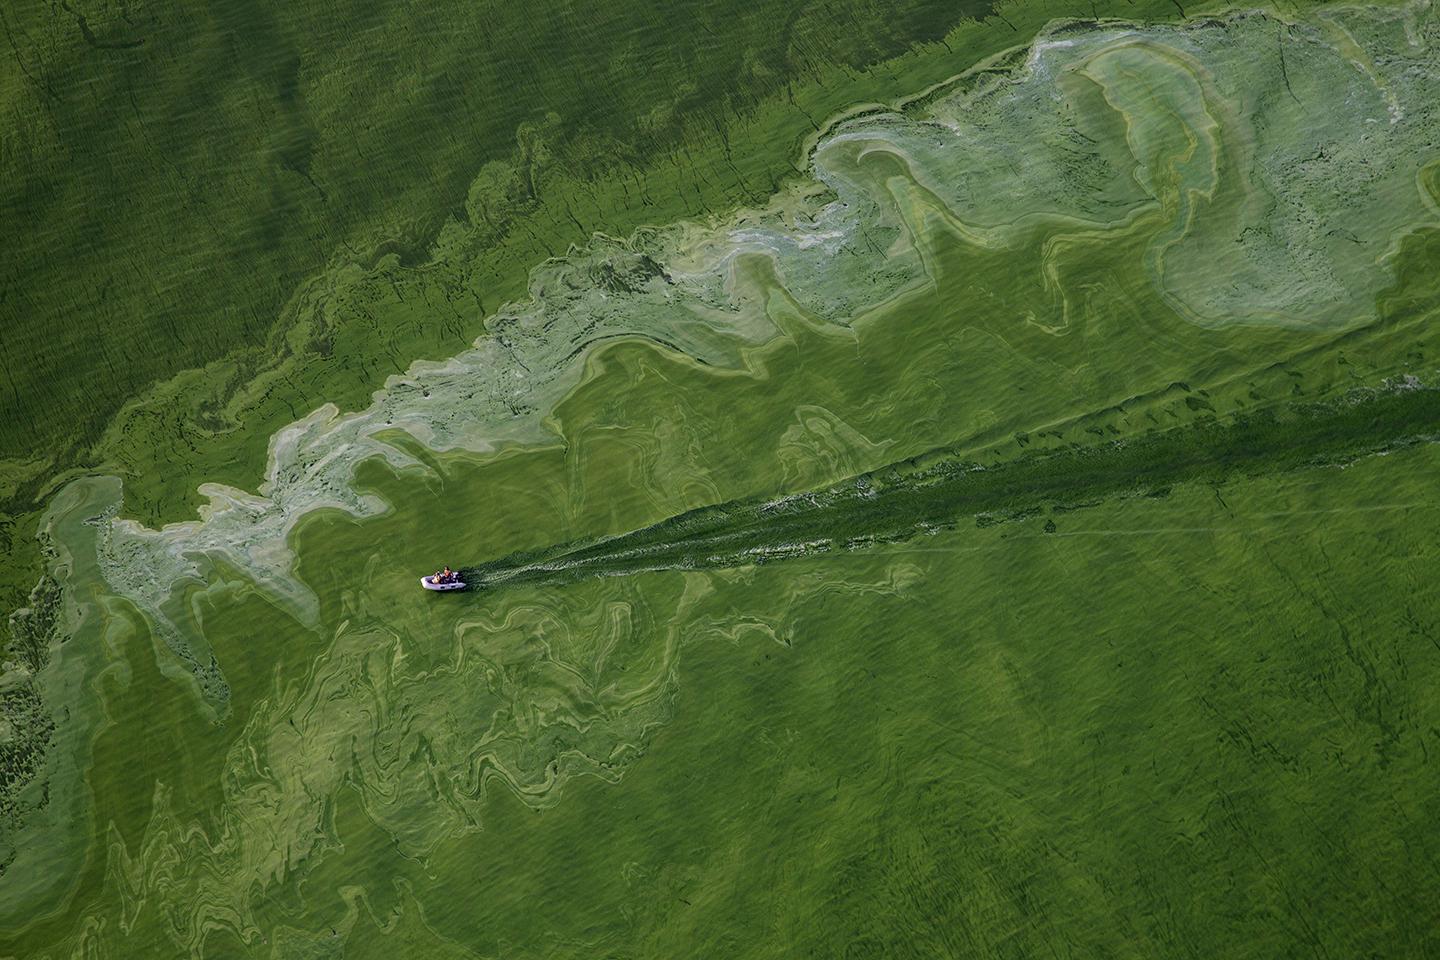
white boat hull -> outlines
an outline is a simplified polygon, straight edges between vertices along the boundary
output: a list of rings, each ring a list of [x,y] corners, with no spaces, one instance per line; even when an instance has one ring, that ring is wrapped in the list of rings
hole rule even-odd
[[[433,591],[442,592],[464,590],[468,586],[464,581],[454,581],[446,583],[435,582],[432,577],[426,576],[420,578],[420,582],[423,588]]]

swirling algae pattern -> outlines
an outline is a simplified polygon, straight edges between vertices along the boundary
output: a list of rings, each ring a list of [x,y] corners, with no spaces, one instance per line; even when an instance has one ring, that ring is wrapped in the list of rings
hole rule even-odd
[[[393,376],[358,413],[324,406],[273,436],[265,481],[256,494],[211,484],[199,519],[154,530],[116,517],[122,490],[114,479],[80,479],[57,498],[47,528],[66,595],[67,652],[55,669],[72,691],[125,683],[127,649],[153,631],[161,668],[227,737],[213,816],[197,817],[178,782],[156,779],[136,829],[104,825],[104,901],[48,955],[101,955],[117,933],[201,957],[218,932],[275,956],[322,955],[323,936],[267,914],[276,900],[305,900],[305,878],[346,856],[341,820],[355,803],[400,858],[424,865],[458,839],[484,831],[499,792],[532,810],[555,810],[578,781],[620,782],[674,720],[691,650],[704,645],[799,645],[835,598],[922,597],[953,543],[882,549],[821,576],[813,566],[664,571],[550,589],[483,592],[440,612],[411,586],[381,586],[434,543],[484,559],[586,536],[615,535],[732,498],[798,495],[967,438],[980,446],[1141,397],[1125,414],[1155,419],[1188,409],[1172,385],[1183,375],[1215,389],[1187,410],[1293,389],[1284,372],[1255,373],[1357,330],[1408,328],[1381,308],[1438,209],[1424,167],[1436,145],[1439,23],[1427,4],[1388,9],[1328,8],[1301,20],[1252,11],[1170,25],[1067,22],[933,90],[837,121],[812,145],[806,182],[725,221],[676,224],[595,242],[536,268],[527,300],[502,307],[470,351]],[[76,707],[53,784],[69,803],[19,844],[11,878],[42,855],[73,864],[86,834],[83,780],[88,735],[119,721],[99,707]],[[341,272],[312,289],[314,311],[342,309],[354,278]],[[304,669],[246,663],[234,638],[252,629],[258,650]],[[366,898],[359,883],[338,889],[353,922]],[[7,891],[11,909],[37,888]]]
[[[1067,260],[1086,257],[1088,245],[1138,243],[1153,287],[1179,315],[1197,324],[1343,325],[1370,316],[1400,237],[1417,225],[1435,222],[1436,201],[1417,185],[1425,138],[1433,135],[1436,99],[1422,71],[1431,23],[1391,14],[1360,41],[1346,28],[1354,14],[1335,14],[1318,25],[1292,25],[1255,13],[1179,27],[1061,28],[1032,45],[1011,72],[938,96],[914,116],[882,114],[844,122],[812,152],[815,179],[826,188],[796,209],[786,201],[715,228],[684,225],[594,247],[536,269],[528,302],[503,308],[472,351],[442,363],[422,363],[389,382],[368,410],[346,416],[327,406],[275,436],[262,496],[211,486],[201,522],[150,531],[119,521],[104,551],[108,579],[167,629],[164,603],[173,583],[197,570],[191,557],[219,553],[293,602],[303,619],[314,620],[313,603],[283,574],[284,539],[300,515],[331,506],[363,516],[383,508],[350,485],[354,463],[373,456],[401,466],[416,461],[376,434],[401,428],[434,449],[484,451],[510,439],[541,440],[544,415],[575,378],[588,347],[626,337],[649,338],[710,365],[735,367],[744,348],[782,332],[765,308],[767,276],[794,301],[804,324],[842,325],[934,280],[943,236],[1013,252],[1038,243],[1041,267],[1064,327],[1083,285],[1069,282]],[[1345,105],[1316,117],[1304,107],[1296,87]],[[1026,143],[1022,168],[1008,160],[1012,143]],[[1079,154],[1074,145],[1087,140],[1104,146]]]

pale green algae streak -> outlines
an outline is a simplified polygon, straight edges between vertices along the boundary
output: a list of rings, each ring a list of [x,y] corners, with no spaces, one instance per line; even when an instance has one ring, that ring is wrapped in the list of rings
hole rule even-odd
[[[1410,233],[1440,222],[1425,176],[1440,130],[1440,25],[1428,3],[1387,10],[1330,8],[1298,22],[1253,12],[1173,25],[1058,23],[1036,41],[915,99],[836,123],[812,148],[809,181],[724,222],[676,225],[595,243],[536,268],[528,300],[500,309],[471,351],[391,377],[366,410],[347,414],[326,406],[275,434],[259,495],[211,485],[199,520],[154,531],[114,517],[122,494],[116,481],[81,480],[58,496],[46,525],[54,575],[23,619],[47,653],[6,667],[6,696],[40,685],[66,728],[39,784],[63,799],[32,819],[13,817],[0,905],[12,928],[78,874],[91,831],[103,840],[103,896],[66,934],[50,938],[51,954],[128,955],[114,937],[132,935],[152,949],[202,955],[215,937],[265,956],[322,955],[325,933],[266,911],[319,895],[300,882],[353,854],[339,825],[365,819],[401,859],[425,863],[484,825],[496,789],[537,810],[554,808],[579,775],[618,782],[676,715],[687,634],[805,642],[764,611],[720,613],[737,575],[676,574],[669,580],[510,596],[501,603],[417,607],[412,569],[384,570],[397,594],[372,597],[305,564],[308,526],[331,523],[336,537],[389,517],[400,531],[443,539],[444,497],[424,501],[439,517],[412,517],[414,504],[463,468],[559,447],[581,388],[602,394],[608,363],[666,376],[620,349],[639,341],[701,378],[794,377],[818,396],[768,413],[794,425],[771,473],[692,475],[632,502],[599,509],[556,476],[553,487],[495,491],[494,511],[520,510],[502,498],[550,500],[581,533],[767,490],[764,485],[819,486],[948,441],[1033,429],[1169,386],[1177,369],[1201,384],[1243,376],[1292,342],[1310,345],[1373,322]],[[234,726],[218,764],[219,802],[203,813],[184,804],[185,785],[156,778],[130,813],[138,828],[88,824],[83,783],[89,735],[105,726],[96,691],[135,668],[129,645],[151,630],[162,672],[186,685],[218,731]],[[923,382],[929,355],[974,348],[964,301],[938,313],[932,301],[965,279],[954,272],[979,263],[1014,271],[1013,329],[1002,332],[1008,369],[974,373],[1014,387],[963,423],[919,425],[900,355],[911,351]],[[907,310],[948,324],[876,358],[884,397],[846,409],[804,357],[874,347]],[[680,417],[655,420],[653,447],[601,451],[582,471],[626,480],[678,451],[703,450],[710,436]],[[904,595],[925,591],[920,566],[900,561],[882,575],[835,575],[851,591]],[[307,653],[305,665],[228,664],[246,628],[269,656],[279,635]],[[1109,284],[1153,311],[1126,331],[1095,318]],[[1098,247],[1127,258],[1124,280],[1084,269]],[[623,434],[625,417],[594,400],[597,433]],[[367,894],[359,880],[330,877],[355,916]],[[399,539],[367,560],[368,570],[417,552]],[[1209,335],[1230,337],[1222,357],[1194,353]],[[231,692],[238,669],[253,693],[238,713]],[[821,344],[784,368],[785,342]],[[343,304],[346,276],[321,295]],[[1147,364],[1140,349],[1175,360]],[[1122,347],[1135,358],[1097,358]]]

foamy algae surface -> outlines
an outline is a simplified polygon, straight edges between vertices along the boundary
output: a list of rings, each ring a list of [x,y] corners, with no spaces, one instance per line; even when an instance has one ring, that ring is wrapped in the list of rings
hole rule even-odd
[[[292,355],[352,316],[443,325],[485,315],[481,336],[452,357],[377,364],[369,402],[345,407],[322,396],[270,434],[263,483],[243,489],[223,474],[130,479],[96,474],[58,484],[38,524],[46,574],[13,625],[4,678],[5,866],[0,878],[0,956],[1168,956],[1423,956],[1440,948],[1429,915],[1438,881],[1428,760],[1440,727],[1436,470],[1440,429],[1440,20],[1428,3],[1274,11],[1059,11],[1019,2],[866,76],[840,114],[815,119],[791,177],[729,193],[727,207],[611,230],[533,266],[522,297],[482,306],[499,219],[520,232],[535,212],[518,185],[544,136],[530,127],[503,168],[485,163],[422,257],[334,262],[293,295]],[[160,526],[129,502],[186,481],[206,498],[196,518]],[[119,415],[110,444],[194,385],[180,377]],[[474,589],[440,597],[414,581],[441,563],[464,567]],[[175,463],[209,463],[200,436]],[[664,172],[624,187],[661,195]]]

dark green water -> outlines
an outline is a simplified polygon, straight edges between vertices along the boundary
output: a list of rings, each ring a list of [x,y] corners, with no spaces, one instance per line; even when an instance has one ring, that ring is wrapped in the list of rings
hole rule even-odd
[[[890,544],[954,527],[960,520],[974,518],[979,525],[1027,519],[1050,510],[1066,511],[1097,506],[1107,498],[1168,496],[1173,484],[1223,484],[1226,480],[1310,467],[1345,466],[1360,458],[1433,442],[1440,434],[1440,396],[1430,389],[1410,389],[1398,394],[1349,396],[1325,406],[1310,405],[1285,416],[1272,411],[1226,424],[1212,421],[1107,443],[1076,446],[988,465],[943,454],[911,459],[822,490],[793,494],[785,498],[740,501],[699,508],[629,534],[559,545],[461,569],[462,579],[482,590],[516,583],[555,586],[592,576],[621,576],[666,569],[694,570],[758,564],[798,556]]]

